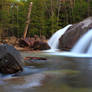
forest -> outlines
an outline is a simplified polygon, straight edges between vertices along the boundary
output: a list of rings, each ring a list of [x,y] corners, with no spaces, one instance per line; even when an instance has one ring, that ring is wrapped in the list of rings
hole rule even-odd
[[[0,37],[4,37],[15,36],[19,38],[23,36],[23,33],[25,28],[27,17],[29,5],[30,2],[33,2],[32,9],[30,16],[30,24],[29,24],[27,36],[30,37],[34,36],[35,35],[41,36],[42,35],[46,36],[48,38],[55,32],[60,29],[69,24],[73,24],[78,22],[90,16],[92,16],[92,0],[1,0],[0,5]]]

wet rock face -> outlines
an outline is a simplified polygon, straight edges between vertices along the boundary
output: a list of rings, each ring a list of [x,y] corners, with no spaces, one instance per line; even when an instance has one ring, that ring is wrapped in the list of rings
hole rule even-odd
[[[59,39],[59,49],[64,50],[70,50],[75,44],[84,33],[85,33],[90,29],[92,29],[92,17],[90,17],[84,20],[79,23],[75,24],[67,30],[63,36]]]
[[[0,45],[0,72],[4,74],[10,74],[15,73],[19,71],[22,71],[23,69],[23,60],[19,52],[12,46],[11,46],[4,44],[5,45]]]

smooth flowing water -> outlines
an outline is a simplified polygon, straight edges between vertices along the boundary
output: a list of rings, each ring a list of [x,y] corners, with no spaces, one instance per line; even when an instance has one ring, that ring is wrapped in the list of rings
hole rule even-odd
[[[13,73],[13,75],[9,75],[5,76],[6,75],[1,76],[0,81],[0,92],[92,92],[92,79],[91,81],[92,75],[92,66],[91,68],[90,62],[92,62],[92,58],[81,58],[61,56],[56,55],[58,56],[49,55],[43,52],[23,52],[21,53],[23,57],[28,56],[43,57],[47,58],[47,61],[43,63],[40,63],[40,67],[37,66],[39,65],[30,66],[26,66],[24,70],[25,70],[24,73],[20,73],[15,76]]]
[[[92,29],[90,30],[82,36],[78,42],[76,43],[74,47],[73,47],[71,52],[79,53],[83,53],[90,54],[92,53]]]
[[[57,32],[52,35],[52,36],[48,41],[49,46],[50,46],[52,51],[55,51],[53,50],[58,49],[59,38],[65,33],[70,26],[71,26],[73,25],[68,25],[62,29],[58,30]]]

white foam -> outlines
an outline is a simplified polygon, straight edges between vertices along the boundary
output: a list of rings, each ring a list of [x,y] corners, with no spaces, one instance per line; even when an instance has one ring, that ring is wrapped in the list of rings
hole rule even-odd
[[[60,50],[58,49],[50,49],[48,50],[44,50],[41,52],[49,52],[47,53],[51,52],[49,53],[53,52],[56,52]]]
[[[78,53],[68,52],[56,52],[54,53],[48,53],[49,55],[60,56],[71,57],[84,58],[92,58],[92,55],[88,54],[79,53],[77,54]]]

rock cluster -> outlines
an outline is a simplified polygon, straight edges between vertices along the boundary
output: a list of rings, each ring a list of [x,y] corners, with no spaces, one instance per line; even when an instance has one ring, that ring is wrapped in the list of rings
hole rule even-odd
[[[20,47],[28,47],[34,50],[45,50],[50,49],[49,45],[47,43],[45,36],[38,37],[36,34],[35,36],[30,38],[31,37],[24,39],[20,39],[19,44]]]

